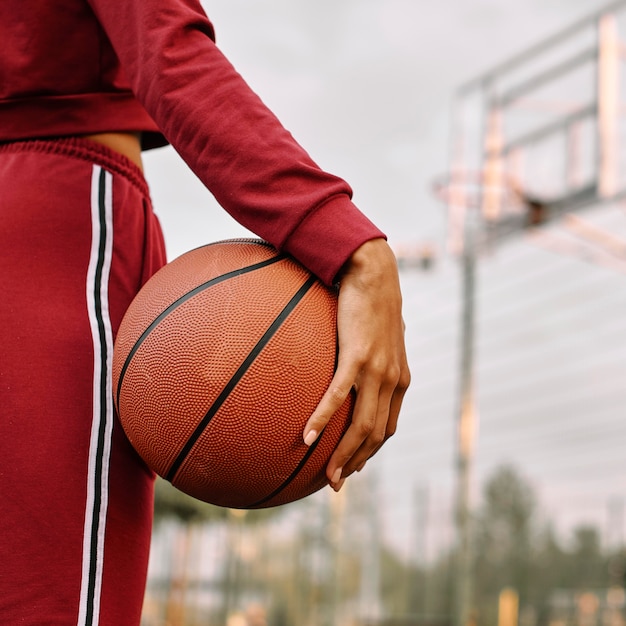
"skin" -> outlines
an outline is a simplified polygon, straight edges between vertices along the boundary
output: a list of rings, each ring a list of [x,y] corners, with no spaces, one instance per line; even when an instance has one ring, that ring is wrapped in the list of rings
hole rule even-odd
[[[402,401],[410,382],[410,375],[404,343],[404,324],[402,318],[402,300],[395,256],[384,239],[375,239],[362,244],[352,255],[341,272],[337,323],[338,327],[339,349],[337,369],[328,389],[305,426],[303,438],[307,445],[311,445],[354,387],[356,394],[356,400],[351,424],[332,456],[327,467],[327,476],[333,489],[339,491],[347,477],[363,468],[367,460],[375,454],[389,437],[395,433]],[[103,133],[85,137],[122,154],[142,169],[140,141],[137,135],[129,133]]]
[[[139,135],[133,133],[119,132],[102,133],[87,135],[83,138],[94,141],[111,149],[123,155],[129,159],[143,171],[143,165],[141,157],[141,148]]]
[[[339,491],[348,476],[361,469],[395,431],[403,398],[410,382],[410,375],[404,343],[404,325],[401,312],[402,304],[396,258],[384,239],[374,239],[363,244],[351,256],[343,271],[340,283],[338,317],[339,352],[337,369],[328,389],[305,427],[303,440],[310,445],[333,415],[343,403],[353,387],[357,393],[351,425],[329,461],[327,476],[334,490]]]

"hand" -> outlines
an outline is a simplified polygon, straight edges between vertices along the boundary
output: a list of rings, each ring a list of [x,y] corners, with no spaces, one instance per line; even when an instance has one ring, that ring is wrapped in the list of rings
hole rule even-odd
[[[353,387],[357,391],[352,421],[327,465],[327,475],[334,490],[338,491],[346,478],[355,471],[360,471],[367,461],[395,431],[402,400],[410,381],[410,376],[404,342],[404,326],[401,309],[402,303],[396,259],[384,239],[374,239],[365,243],[355,251],[348,261],[340,278],[339,300],[337,317],[339,350],[337,369],[328,389],[305,426],[304,439],[308,446],[312,444],[333,415],[344,402]]]

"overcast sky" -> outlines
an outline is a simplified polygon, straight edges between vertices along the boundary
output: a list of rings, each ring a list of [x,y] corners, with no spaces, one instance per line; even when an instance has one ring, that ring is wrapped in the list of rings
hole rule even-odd
[[[442,247],[446,210],[431,195],[432,180],[448,168],[450,100],[455,87],[606,4],[597,0],[255,0],[204,0],[203,4],[216,27],[218,43],[255,90],[321,166],[347,179],[355,190],[355,203],[387,233],[393,245],[429,240]],[[512,459],[535,484],[549,514],[563,527],[586,520],[605,523],[607,499],[626,493],[622,456],[626,430],[619,425],[626,399],[622,378],[626,361],[625,276],[616,271],[543,251],[518,240],[480,261],[478,372],[480,426],[475,475],[475,487],[498,463]],[[459,280],[454,261],[447,259],[428,274],[404,272],[405,314],[414,386],[408,396],[400,430],[373,465],[382,477],[383,498],[393,517],[384,520],[386,529],[401,542],[410,535],[412,494],[419,488],[429,488],[431,525],[437,528],[433,542],[449,540],[449,516],[453,484],[453,429],[457,393]],[[241,235],[242,229],[226,216],[168,147],[146,155],[146,170],[156,209],[164,225],[170,258],[207,241]],[[620,207],[596,213],[614,232],[626,234],[626,215]]]

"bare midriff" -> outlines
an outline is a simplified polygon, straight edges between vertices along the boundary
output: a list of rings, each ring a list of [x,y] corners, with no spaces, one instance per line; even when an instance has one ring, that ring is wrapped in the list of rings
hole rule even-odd
[[[112,150],[121,154],[129,159],[141,169],[143,169],[141,155],[140,135],[136,133],[122,132],[108,132],[86,135],[85,138],[105,146]]]

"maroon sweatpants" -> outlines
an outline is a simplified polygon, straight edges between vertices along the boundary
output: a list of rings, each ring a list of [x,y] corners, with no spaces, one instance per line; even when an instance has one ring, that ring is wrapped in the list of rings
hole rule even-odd
[[[136,626],[140,620],[150,542],[153,476],[132,450],[113,412],[110,367],[114,336],[126,308],[141,285],[165,262],[162,234],[150,203],[147,186],[139,169],[123,157],[84,139],[65,139],[0,145],[0,624]]]

